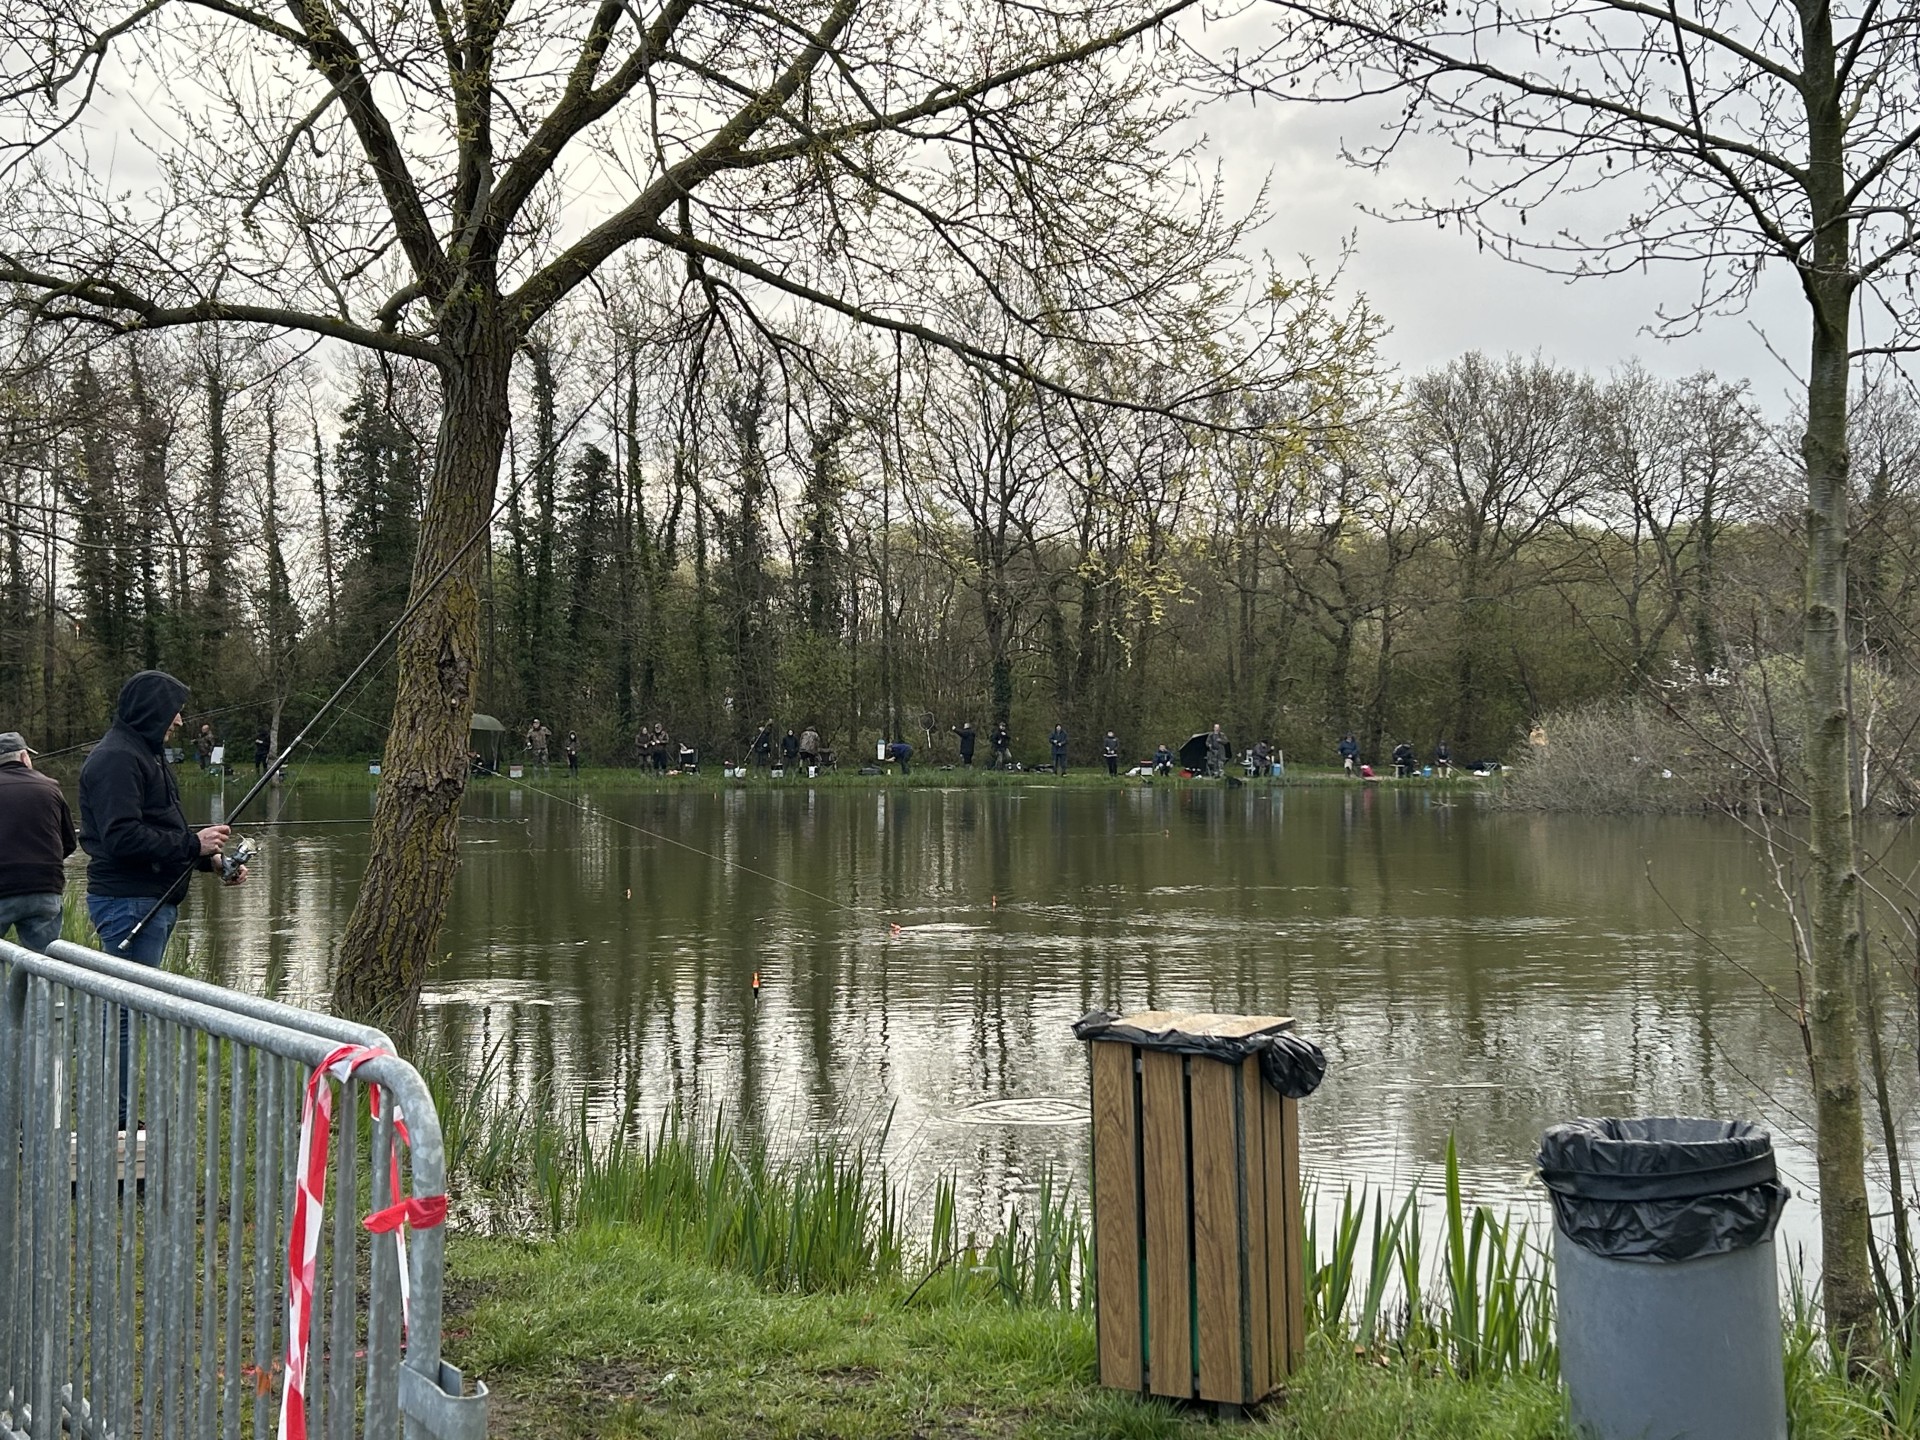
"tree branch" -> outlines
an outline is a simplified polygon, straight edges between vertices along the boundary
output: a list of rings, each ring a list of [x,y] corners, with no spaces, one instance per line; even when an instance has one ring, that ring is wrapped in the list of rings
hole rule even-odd
[[[593,84],[624,8],[617,0],[603,0],[590,26],[562,96],[510,164],[493,192],[489,227],[496,236],[510,225],[535,187],[548,174],[569,141],[611,111],[645,79],[654,63],[664,54],[682,22],[695,8],[696,0],[668,0],[651,27],[641,28],[633,51],[607,83],[595,90]]]
[[[161,304],[117,281],[96,277],[66,277],[35,270],[0,254],[0,283],[22,286],[35,293],[27,307],[41,319],[84,323],[122,334],[222,321],[298,330],[440,365],[446,355],[431,342],[389,331],[371,330],[342,318],[287,307],[233,303],[207,297],[182,305]],[[73,302],[71,309],[60,305],[62,299]]]

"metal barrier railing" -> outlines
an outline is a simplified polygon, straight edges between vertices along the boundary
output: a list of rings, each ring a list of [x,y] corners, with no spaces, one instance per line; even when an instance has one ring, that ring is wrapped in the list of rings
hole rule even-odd
[[[10,1440],[188,1440],[264,1440],[277,1432],[289,1338],[289,1255],[296,1207],[302,1098],[310,1075],[344,1043],[387,1049],[379,1032],[142,967],[65,943],[46,956],[0,941],[0,1436]],[[306,1334],[306,1430],[315,1440],[480,1440],[486,1429],[485,1387],[468,1396],[460,1373],[440,1360],[445,1236],[441,1227],[370,1235],[359,1221],[397,1193],[437,1197],[445,1187],[440,1125],[424,1081],[408,1063],[380,1052],[342,1083],[332,1118],[330,1207],[321,1226]],[[371,1095],[378,1120],[362,1123]]]
[[[338,1042],[394,1049],[391,1040],[380,1030],[319,1011],[313,1011],[222,987],[208,982],[151,967],[112,953],[61,940],[51,943],[44,953],[87,970],[286,1028],[312,1033]]]

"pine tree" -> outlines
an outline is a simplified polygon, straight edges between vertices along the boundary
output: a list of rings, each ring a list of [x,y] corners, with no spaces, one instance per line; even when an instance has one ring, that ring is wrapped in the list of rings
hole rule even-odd
[[[128,513],[122,497],[116,450],[109,427],[111,406],[107,391],[89,357],[82,357],[70,388],[75,442],[59,475],[65,501],[76,521],[78,539],[74,548],[73,571],[81,620],[101,665],[109,672],[123,669],[133,652],[133,567],[124,547]]]
[[[576,700],[593,698],[608,631],[604,624],[588,627],[591,616],[605,620],[611,608],[606,593],[611,565],[613,467],[609,454],[598,446],[586,446],[571,470],[570,479],[561,507],[568,576],[565,633],[557,649],[567,660],[570,693]]]
[[[338,511],[338,553],[340,572],[340,660],[350,665],[372,648],[405,608],[418,529],[419,464],[417,451],[408,432],[398,423],[370,382],[364,381],[343,415],[343,429],[335,452],[334,485]],[[365,703],[354,706],[363,713],[380,714],[392,692],[384,667],[376,670]]]

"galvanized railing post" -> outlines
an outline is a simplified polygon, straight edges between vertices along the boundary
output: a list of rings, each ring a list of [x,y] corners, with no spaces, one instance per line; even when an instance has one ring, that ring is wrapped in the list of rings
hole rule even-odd
[[[446,1156],[427,1085],[375,1031],[59,942],[44,956],[0,941],[0,1266],[16,1279],[0,1297],[0,1440],[52,1440],[67,1433],[108,1440],[238,1440],[244,1429],[265,1440],[277,1416],[289,1314],[286,1248],[293,1205],[305,1078],[343,1042],[374,1050],[334,1103],[332,1185],[309,1335],[309,1433],[334,1440],[482,1440],[487,1397],[440,1360],[445,1236],[438,1225],[415,1232],[407,1249],[410,1302],[402,1329],[398,1234],[365,1235],[359,1224],[359,1177],[366,1172],[377,1209],[398,1191],[424,1197],[444,1192]],[[375,1096],[378,1119],[363,1127],[358,1108]]]

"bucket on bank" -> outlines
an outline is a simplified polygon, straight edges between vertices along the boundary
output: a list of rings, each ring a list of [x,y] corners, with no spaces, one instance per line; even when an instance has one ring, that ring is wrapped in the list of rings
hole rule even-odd
[[[1555,1265],[1560,1366],[1576,1428],[1594,1440],[1787,1440],[1787,1425],[1774,1231],[1790,1192],[1779,1182],[1769,1133],[1747,1122],[1685,1117],[1577,1120],[1547,1130],[1537,1159],[1555,1215]]]
[[[1326,1064],[1317,1046],[1293,1033],[1290,1018],[1159,1011],[1119,1018],[1094,1010],[1074,1025],[1076,1037],[1089,1042],[1092,1075],[1094,1256],[1100,1381],[1106,1387],[1242,1407],[1264,1400],[1297,1364],[1304,1342],[1303,1224],[1297,1100],[1316,1089]]]

